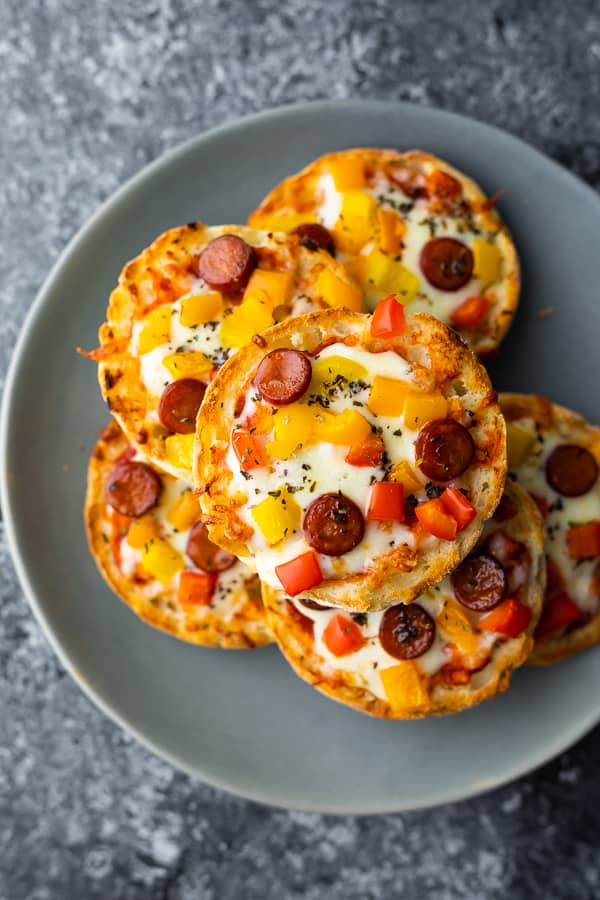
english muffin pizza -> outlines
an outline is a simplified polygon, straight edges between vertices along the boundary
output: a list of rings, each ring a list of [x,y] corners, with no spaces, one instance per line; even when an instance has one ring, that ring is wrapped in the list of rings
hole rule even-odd
[[[197,419],[194,478],[211,540],[247,561],[272,589],[360,611],[380,609],[395,603],[409,601],[455,566],[471,549],[502,494],[506,466],[504,421],[485,370],[455,332],[428,314],[405,315],[395,295],[388,296],[371,315],[331,309],[289,319],[263,333],[262,339],[243,348],[223,366],[209,387]]]
[[[385,292],[397,292],[412,311],[427,311],[458,330],[479,355],[494,352],[508,329],[518,302],[520,279],[518,259],[510,236],[494,208],[495,198],[487,199],[478,185],[444,161],[421,151],[401,152],[379,149],[352,149],[325,155],[276,186],[249,218],[249,224],[256,228],[287,229],[299,235],[306,246],[321,246],[344,262],[364,291],[371,308]]]
[[[320,604],[301,595],[287,599],[283,593],[265,588],[266,615],[280,647],[297,674],[330,697],[374,716],[400,719],[455,712],[478,703],[508,688],[512,670],[522,664],[533,645],[533,634],[542,606],[544,570],[542,521],[534,503],[526,493],[509,481],[493,520],[487,521],[479,545],[451,574],[419,596],[413,603],[392,606],[383,612],[353,613]]]
[[[598,466],[600,459],[600,428],[591,425],[580,416],[537,395],[502,394],[500,400],[507,421],[509,474],[536,499],[545,521],[545,549],[547,560],[547,587],[543,614],[536,632],[536,646],[529,661],[535,664],[553,663],[575,654],[600,640],[600,483]]]
[[[99,361],[99,385],[111,411],[129,438],[153,464],[177,477],[190,479],[195,418],[207,385],[220,365],[238,348],[281,318],[330,305],[361,309],[362,294],[331,256],[318,248],[303,246],[297,237],[263,232],[240,226],[207,227],[197,222],[166,232],[125,267],[110,298],[106,321],[100,329],[100,349],[89,355]]]
[[[148,623],[191,643],[232,648],[251,648],[271,642],[272,638],[265,621],[258,578],[233,556],[215,546],[208,538],[205,526],[199,520],[199,506],[189,483],[157,471],[128,440],[114,420],[101,434],[89,464],[85,519],[90,549],[108,584],[135,613]]]

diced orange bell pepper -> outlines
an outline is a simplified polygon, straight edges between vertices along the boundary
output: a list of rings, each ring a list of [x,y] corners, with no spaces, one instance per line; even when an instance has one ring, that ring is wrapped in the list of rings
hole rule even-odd
[[[457,328],[474,328],[483,320],[490,306],[490,302],[486,297],[480,296],[473,296],[466,299],[455,309],[451,312],[450,317],[451,324]]]
[[[393,666],[380,670],[380,676],[389,704],[395,712],[401,712],[416,711],[423,708],[427,704],[428,694],[425,682],[421,677],[415,664],[412,660],[404,660]]]
[[[194,434],[170,434],[165,440],[165,454],[167,459],[170,464],[180,469],[191,471],[193,463],[193,452]]]
[[[367,514],[367,520],[376,521],[404,521],[404,489],[402,484],[397,482],[377,482],[372,486]]]
[[[466,496],[460,491],[452,487],[447,487],[440,498],[445,511],[453,517],[457,523],[457,531],[461,531],[476,517],[476,511]]]
[[[535,632],[536,640],[556,632],[581,619],[582,614],[578,607],[565,591],[558,591],[545,599],[545,603],[541,618]]]
[[[323,577],[318,558],[314,551],[309,551],[287,562],[275,567],[275,572],[285,592],[290,596],[295,596],[303,591],[316,587],[323,581]]]
[[[336,614],[332,616],[323,632],[323,641],[330,652],[337,657],[345,656],[358,650],[365,645],[366,641],[358,625],[349,618],[340,614]]]
[[[370,330],[373,337],[380,338],[387,338],[403,334],[406,330],[406,323],[403,305],[399,302],[396,294],[390,294],[379,302],[373,313]]]
[[[571,527],[567,531],[566,538],[569,555],[575,559],[600,556],[600,519],[592,522]]]
[[[485,284],[489,284],[495,282],[499,277],[502,258],[499,248],[496,245],[484,240],[475,238],[472,245],[472,250],[474,258],[474,265],[473,274]]]
[[[199,572],[185,571],[181,573],[178,592],[178,600],[184,606],[210,605],[218,578],[218,574]]]
[[[419,429],[427,422],[438,419],[445,418],[447,414],[448,402],[442,394],[437,392],[428,394],[424,394],[417,391],[409,391],[406,395],[403,410],[404,421],[407,427],[414,430]]]
[[[415,509],[415,513],[419,522],[427,532],[440,539],[448,541],[455,541],[457,532],[457,522],[455,518],[447,513],[440,498],[436,498],[418,505]]]
[[[177,499],[171,507],[167,515],[167,520],[171,526],[181,532],[185,531],[190,528],[199,519],[200,515],[199,500],[192,490],[185,490]]]
[[[181,300],[180,323],[186,327],[192,327],[212,321],[217,321],[221,316],[223,309],[223,300],[222,295],[218,292],[209,292],[204,294],[192,295]]]
[[[402,251],[402,241],[406,228],[404,223],[399,215],[393,210],[380,208],[378,211],[379,231],[378,239],[379,245],[382,251],[396,257]]]
[[[333,178],[336,190],[339,192],[364,188],[366,181],[364,163],[363,159],[359,157],[343,156],[338,156],[327,161],[327,169]]]
[[[339,415],[319,409],[314,410],[314,421],[313,430],[316,437],[325,442],[350,447],[363,442],[371,433],[371,426],[364,416],[355,409],[344,409]]]
[[[324,268],[317,277],[316,282],[316,289],[328,306],[333,307],[342,307],[359,313],[363,307],[363,295],[360,289],[354,285],[341,279],[328,268]]]
[[[266,462],[262,448],[255,437],[247,431],[240,429],[235,429],[232,434],[231,441],[233,449],[243,471],[247,472],[266,465]]]
[[[418,491],[424,486],[424,482],[420,480],[410,465],[406,460],[402,460],[393,466],[390,476],[391,480],[401,483],[404,487],[405,494],[414,493]]]
[[[293,275],[291,271],[276,271],[257,268],[253,272],[244,293],[244,299],[256,294],[260,299],[264,299],[259,295],[264,294],[271,309],[285,304],[293,284]]]
[[[527,628],[531,620],[531,609],[516,598],[507,598],[489,614],[479,621],[479,628],[515,638]]]
[[[157,520],[150,514],[137,519],[133,520],[126,536],[126,541],[129,546],[135,549],[141,549],[149,543],[154,538],[158,536],[159,532],[159,528]]]
[[[410,390],[408,382],[385,376],[375,375],[367,403],[369,409],[378,416],[395,417],[402,415],[406,398]]]
[[[139,335],[138,353],[142,355],[158,346],[169,341],[171,332],[171,315],[172,311],[170,306],[158,306],[146,315],[143,321],[144,323]]]
[[[385,449],[385,444],[383,438],[377,434],[373,434],[364,441],[351,447],[345,457],[345,461],[351,465],[359,467],[376,467],[381,465]]]

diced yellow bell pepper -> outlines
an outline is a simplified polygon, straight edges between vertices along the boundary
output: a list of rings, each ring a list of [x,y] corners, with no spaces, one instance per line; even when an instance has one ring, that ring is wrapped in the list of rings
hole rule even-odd
[[[363,283],[371,289],[376,289],[386,293],[394,292],[400,295],[399,299],[405,306],[413,299],[419,290],[420,284],[418,277],[400,262],[390,255],[383,252],[376,246],[364,260],[362,266]]]
[[[378,210],[379,230],[378,242],[381,250],[385,253],[395,256],[401,252],[402,248],[402,241],[405,231],[405,224],[395,211],[381,208]]]
[[[404,486],[405,494],[415,493],[423,488],[423,482],[419,480],[409,463],[405,460],[402,460],[394,466],[390,474],[390,480],[400,483]]]
[[[162,539],[155,539],[142,551],[142,565],[146,572],[161,582],[164,587],[168,586],[177,573],[185,568],[185,563],[182,555],[169,543]]]
[[[274,439],[266,444],[267,453],[273,458],[286,460],[301,446],[305,446],[310,440],[313,429],[314,417],[312,409],[305,405],[297,403],[279,409],[273,416]]]
[[[405,425],[410,429],[419,429],[427,422],[438,419],[442,419],[446,417],[448,408],[448,403],[441,393],[422,394],[416,391],[409,391],[406,397],[403,413]]]
[[[163,358],[162,363],[169,371],[171,375],[175,380],[189,377],[197,379],[201,381],[207,381],[211,372],[214,368],[214,363],[202,353],[198,351],[190,351],[172,354]]]
[[[140,332],[138,351],[140,355],[147,353],[156,347],[169,341],[171,332],[171,306],[158,306],[145,316],[144,321],[144,325]]]
[[[172,465],[180,469],[191,471],[193,460],[193,454],[194,434],[172,434],[167,437],[165,441],[165,452],[168,462]]]
[[[368,401],[368,407],[374,414],[387,417],[400,416],[403,411],[406,397],[411,388],[407,382],[385,376],[375,375]]]
[[[361,413],[354,409],[346,409],[337,414],[313,408],[314,422],[314,433],[317,438],[325,442],[343,446],[353,446],[362,443],[371,433],[371,427],[369,423]]]
[[[258,527],[270,545],[274,545],[293,533],[297,530],[300,524],[302,511],[299,505],[286,487],[281,487],[271,493],[252,510],[252,515]]]
[[[393,710],[399,712],[417,711],[426,705],[428,698],[427,690],[415,665],[411,660],[404,660],[393,666],[380,670],[380,676],[389,703]]]
[[[126,536],[126,541],[128,545],[134,549],[141,549],[154,538],[158,536],[158,524],[155,518],[151,515],[146,515],[133,521]]]
[[[317,277],[316,282],[316,289],[326,303],[331,307],[343,307],[353,311],[361,312],[363,306],[363,296],[361,290],[354,285],[344,281],[336,275],[328,268],[324,268]]]
[[[501,259],[500,251],[496,245],[480,239],[474,239],[472,247],[474,259],[474,266],[473,273],[475,277],[480,279],[485,285],[490,284],[498,280],[500,271]]]
[[[289,271],[274,271],[262,269],[254,269],[245,291],[244,298],[255,296],[262,301],[265,295],[272,308],[285,304],[291,291],[293,283],[293,274]]]
[[[516,422],[507,422],[507,456],[509,466],[518,466],[522,464],[529,455],[533,448],[536,442],[536,436],[533,430]]]
[[[266,294],[264,300],[257,298],[256,293],[244,298],[241,304],[225,317],[220,327],[219,336],[222,344],[227,347],[238,348],[244,346],[250,342],[254,334],[261,333],[273,324],[272,306],[266,299]]]
[[[318,223],[318,219],[314,214],[306,213],[297,213],[288,212],[275,215],[261,215],[257,220],[257,226],[266,231],[279,231],[288,232],[302,224],[309,223]]]
[[[218,320],[221,316],[223,309],[223,299],[221,293],[217,292],[209,292],[209,293],[194,295],[184,298],[181,302],[180,321],[183,326],[187,327],[191,327],[209,322]]]
[[[364,162],[360,157],[340,156],[327,161],[327,169],[333,178],[336,190],[340,192],[345,191],[359,189],[364,187],[366,182]]]
[[[373,240],[377,226],[377,204],[374,198],[366,192],[353,190],[343,193],[339,217],[333,228],[337,243],[341,249],[348,253],[358,253],[365,244]]]
[[[331,385],[340,376],[347,382],[354,382],[366,378],[368,373],[365,367],[353,360],[343,356],[334,355],[324,357],[315,361],[312,366],[312,372],[311,393],[321,393],[325,384]]]
[[[478,647],[476,634],[466,614],[454,600],[447,598],[440,613],[437,618],[438,625],[464,655],[468,657],[476,655]]]
[[[171,526],[181,532],[188,530],[199,519],[200,513],[199,503],[197,497],[192,490],[185,490],[177,499],[170,509],[167,515],[167,520]]]

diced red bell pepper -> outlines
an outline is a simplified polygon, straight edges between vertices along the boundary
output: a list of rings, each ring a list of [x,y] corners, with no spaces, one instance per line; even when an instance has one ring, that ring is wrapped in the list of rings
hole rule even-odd
[[[415,509],[415,513],[419,522],[425,530],[434,536],[442,540],[453,541],[456,539],[457,529],[457,522],[455,518],[447,513],[440,498],[436,498],[418,505]]]
[[[212,599],[218,576],[216,573],[212,573],[185,571],[181,573],[178,592],[178,600],[183,605],[209,605]]]
[[[367,514],[367,520],[376,521],[404,521],[404,489],[402,484],[398,482],[377,482],[372,486]]]
[[[441,497],[442,504],[446,512],[452,516],[457,522],[457,529],[460,533],[476,516],[476,510],[465,495],[460,491],[452,487],[447,487]]]
[[[404,309],[403,305],[398,302],[396,294],[390,294],[379,302],[376,307],[372,316],[371,325],[371,336],[378,338],[387,338],[403,334],[406,330],[406,323]]]
[[[340,614],[335,614],[330,619],[323,633],[323,640],[329,651],[334,655],[339,657],[355,652],[367,643],[359,627],[350,619]]]
[[[600,556],[600,522],[599,520],[585,524],[577,525],[569,528],[566,535],[567,545],[570,556],[575,559],[587,557],[596,557]]]
[[[285,592],[291,597],[317,586],[323,581],[323,577],[318,558],[314,551],[309,551],[287,562],[275,567],[276,574]]]
[[[233,431],[231,441],[236,456],[240,464],[240,468],[245,472],[267,465],[262,448],[255,436],[242,429],[237,429]]]
[[[345,457],[345,461],[350,464],[359,467],[376,467],[381,465],[385,449],[385,444],[382,437],[377,434],[369,437],[363,442],[350,448]]]
[[[545,604],[543,612],[535,633],[536,640],[554,633],[581,619],[582,614],[578,607],[565,591],[559,591],[545,598]]]
[[[490,301],[486,298],[482,296],[473,296],[465,299],[450,315],[450,320],[452,325],[457,328],[473,328],[477,326],[485,316],[490,306]]]
[[[485,630],[506,635],[515,638],[529,626],[532,614],[530,608],[515,598],[507,598],[490,613],[478,622],[479,627]]]

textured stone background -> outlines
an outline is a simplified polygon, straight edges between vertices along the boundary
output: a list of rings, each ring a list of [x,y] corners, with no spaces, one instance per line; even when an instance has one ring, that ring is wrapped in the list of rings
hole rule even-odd
[[[467,113],[519,134],[600,188],[600,20],[595,2],[412,2],[288,0],[284,3],[163,0],[2,0],[0,7],[0,370],[3,374],[24,314],[56,255],[102,200],[140,167],[180,141],[226,119],[274,105],[313,98],[362,96],[409,100]],[[596,777],[600,729],[567,754],[528,778],[485,797],[435,811],[382,818],[346,819],[271,811],[191,782],[124,736],[91,705],[57,663],[29,613],[2,544],[0,570],[0,900],[82,900],[89,897],[135,900],[225,900],[243,898],[331,898],[345,900],[490,898],[583,900],[600,897],[600,787]]]

